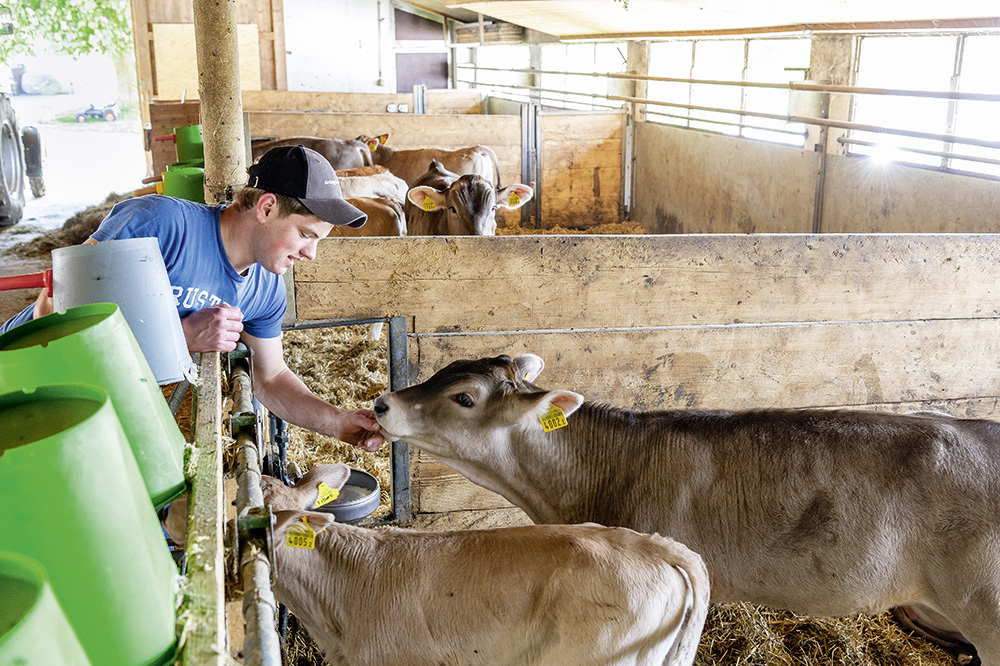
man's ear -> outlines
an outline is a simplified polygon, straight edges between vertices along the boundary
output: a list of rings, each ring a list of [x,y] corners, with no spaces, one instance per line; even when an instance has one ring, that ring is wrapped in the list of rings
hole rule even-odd
[[[275,215],[278,213],[276,196],[272,193],[266,191],[258,200],[255,206],[255,217],[258,222],[263,223],[267,221],[268,215]]]

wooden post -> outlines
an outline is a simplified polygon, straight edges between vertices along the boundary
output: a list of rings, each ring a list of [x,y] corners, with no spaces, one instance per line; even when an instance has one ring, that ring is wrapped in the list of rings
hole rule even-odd
[[[189,486],[188,513],[186,542],[187,562],[187,581],[183,614],[187,632],[179,662],[183,666],[223,666],[226,656],[226,631],[225,627],[223,514],[222,455],[222,426],[221,361],[219,352],[201,354],[200,381],[196,394],[196,413],[194,445],[186,470]]]
[[[205,158],[205,201],[210,204],[231,203],[235,191],[246,182],[246,164],[236,14],[236,0],[194,0],[194,22]]]

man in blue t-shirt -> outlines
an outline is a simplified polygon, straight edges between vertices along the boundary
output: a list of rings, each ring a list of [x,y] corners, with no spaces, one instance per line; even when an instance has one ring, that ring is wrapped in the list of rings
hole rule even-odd
[[[343,199],[335,171],[321,154],[299,145],[273,148],[249,169],[249,181],[229,207],[211,206],[155,194],[119,202],[86,243],[96,244],[106,240],[145,237],[157,237],[174,294],[188,348],[190,352],[231,351],[241,339],[254,351],[254,393],[263,405],[284,421],[375,451],[383,440],[371,409],[343,412],[314,394],[285,364],[281,339],[281,325],[286,305],[282,274],[297,261],[314,259],[318,242],[336,225],[362,226],[367,216]],[[0,332],[53,311],[51,298],[43,290],[36,302],[0,327]]]

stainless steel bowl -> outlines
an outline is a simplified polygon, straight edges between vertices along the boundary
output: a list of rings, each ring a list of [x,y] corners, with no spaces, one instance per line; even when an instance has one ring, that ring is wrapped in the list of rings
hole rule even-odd
[[[332,513],[338,522],[351,522],[361,520],[375,511],[380,504],[380,486],[377,479],[367,472],[352,468],[349,476],[337,499],[313,510],[323,512]]]

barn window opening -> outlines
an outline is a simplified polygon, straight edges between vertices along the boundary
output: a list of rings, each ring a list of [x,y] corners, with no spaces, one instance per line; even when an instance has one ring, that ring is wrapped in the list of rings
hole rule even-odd
[[[649,75],[671,81],[650,81],[647,98],[667,105],[650,105],[646,115],[648,121],[737,136],[800,146],[805,142],[805,125],[787,122],[789,95],[787,84],[791,81],[801,81],[810,66],[810,40],[805,38],[759,39],[746,38],[725,40],[673,40],[653,43],[650,48]]]
[[[854,96],[853,123],[901,129],[930,136],[910,136],[892,133],[853,130],[846,141],[849,154],[869,156],[880,162],[893,161],[954,171],[1000,176],[1000,126],[997,122],[997,100],[885,94]],[[1000,80],[996,73],[996,63],[1000,61],[1000,35],[950,35],[890,36],[862,36],[856,76],[856,87],[918,91],[933,93],[969,93],[986,97],[1000,95]]]

